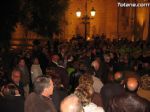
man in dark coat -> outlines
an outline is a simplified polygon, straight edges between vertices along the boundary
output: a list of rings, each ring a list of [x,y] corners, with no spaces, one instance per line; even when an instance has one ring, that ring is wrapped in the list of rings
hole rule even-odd
[[[121,112],[119,111],[124,112],[150,112],[150,102],[147,100],[137,95],[137,91],[139,86],[139,83],[137,79],[135,78],[128,78],[125,84],[125,87],[127,91],[126,93],[118,96],[114,97],[111,99],[109,104],[111,104],[108,107],[107,112]]]
[[[30,94],[27,98],[25,102],[25,112],[56,112],[56,110],[52,101],[50,97],[51,94],[52,96],[53,92],[53,83],[51,79],[46,77],[40,77],[36,79],[34,85],[34,92]]]
[[[114,76],[115,82],[109,83],[104,85],[102,88],[100,93],[103,101],[104,109],[106,110],[107,107],[111,98],[118,95],[125,93],[125,90],[121,84],[123,80],[123,74],[120,72],[116,72]]]
[[[66,90],[62,87],[57,88],[59,87],[56,88],[55,86],[54,91],[54,92],[52,96],[52,100],[55,106],[57,111],[60,112],[60,104],[63,99],[68,95]]]
[[[69,77],[67,72],[65,68],[61,67],[57,67],[56,71],[59,75],[61,79],[61,81],[65,89],[68,89],[69,85]]]
[[[69,77],[67,71],[64,67],[59,64],[60,57],[56,54],[57,55],[53,55],[49,66],[50,68],[54,68],[59,76],[63,85],[65,89],[68,89],[69,85]]]

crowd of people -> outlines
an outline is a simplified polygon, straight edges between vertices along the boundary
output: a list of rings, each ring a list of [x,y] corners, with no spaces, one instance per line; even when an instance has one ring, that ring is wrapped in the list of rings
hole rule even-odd
[[[125,39],[119,39],[111,41],[103,37],[96,37],[92,39],[94,40],[87,41],[83,38],[79,36],[69,41],[60,41],[56,39],[52,40],[45,44],[40,44],[40,42],[35,42],[39,44],[34,45],[32,50],[22,49],[6,50],[5,48],[1,48],[0,53],[0,109],[1,112],[70,112],[150,112],[150,56],[144,56],[143,50],[149,49],[150,45],[143,41],[136,41],[132,42]],[[133,51],[139,50],[138,54]]]

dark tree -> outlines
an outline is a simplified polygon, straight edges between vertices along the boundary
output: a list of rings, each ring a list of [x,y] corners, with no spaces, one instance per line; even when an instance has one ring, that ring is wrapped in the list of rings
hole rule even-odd
[[[147,40],[150,45],[150,11],[149,13],[149,22],[148,35]]]
[[[60,23],[63,16],[68,6],[69,2],[69,0],[24,0],[24,3],[22,4],[21,15],[22,13],[20,20],[22,24],[25,28],[38,34],[46,37],[50,36],[54,33],[60,33],[61,29],[60,28]]]
[[[14,31],[16,23],[18,22],[19,13],[20,5],[20,0],[1,0],[0,7],[0,15],[1,13],[0,20],[0,45],[3,45],[8,46],[9,44],[9,42],[11,38],[11,33]]]

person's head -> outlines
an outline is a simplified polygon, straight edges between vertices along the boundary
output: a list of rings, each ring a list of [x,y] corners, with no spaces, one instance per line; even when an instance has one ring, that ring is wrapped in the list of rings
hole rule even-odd
[[[57,62],[58,64],[60,57],[56,54],[52,56],[52,62]]]
[[[18,62],[18,66],[20,67],[24,67],[26,64],[25,63],[25,59],[24,58],[20,58]]]
[[[91,65],[96,71],[98,71],[100,67],[100,64],[98,60],[96,60],[92,62]]]
[[[86,84],[93,85],[94,81],[93,80],[92,75],[91,75],[87,73],[86,73],[82,75],[81,75],[79,79],[79,84]]]
[[[108,75],[108,82],[114,82],[114,74],[111,72],[109,72]]]
[[[65,53],[66,51],[66,47],[65,46],[61,46],[60,51],[61,53]]]
[[[150,64],[147,62],[143,62],[143,68],[148,68]]]
[[[2,95],[5,96],[15,96],[19,95],[19,92],[17,88],[14,84],[10,83],[11,84],[4,85],[1,90]]]
[[[118,71],[118,73],[117,71],[114,75],[114,81],[118,83],[123,84],[124,82],[124,78],[123,73]]]
[[[93,54],[96,54],[97,50],[96,52],[96,48],[93,48],[92,51]]]
[[[128,56],[126,55],[125,54],[123,62],[126,64],[130,63],[129,62]]]
[[[78,96],[81,101],[82,105],[85,106],[89,104],[90,103],[94,93],[94,90],[92,86],[88,84],[80,84],[75,90],[74,94]]]
[[[146,74],[147,75],[142,76],[140,80],[141,85],[140,85],[142,89],[146,90],[150,90],[150,75]]]
[[[114,57],[114,55],[111,51],[110,53],[110,59],[113,59]]]
[[[33,59],[33,64],[38,65],[39,63],[39,59],[37,57]]]
[[[117,96],[113,97],[110,101],[107,109],[107,112],[150,112],[149,103],[139,97],[137,97],[137,95],[125,93],[126,94],[124,94]]]
[[[61,108],[61,112],[83,112],[83,110],[80,100],[76,95],[72,94],[68,96],[61,102],[60,110]]]
[[[11,75],[11,79],[14,83],[19,84],[19,83],[21,79],[21,71],[19,69],[15,68],[15,70],[14,68]]]
[[[79,63],[79,67],[80,71],[84,71],[83,72],[87,71],[88,68],[87,67],[84,63],[80,62],[82,63]]]
[[[133,77],[129,78],[128,78],[125,84],[125,87],[128,92],[131,92],[136,93],[139,87],[139,83],[137,79]]]
[[[109,55],[107,54],[105,54],[104,57],[105,62],[107,63],[111,62],[109,61],[111,60]]]
[[[50,76],[53,82],[54,87],[59,88],[63,86],[61,80],[60,76],[57,74],[59,73],[57,73],[55,68],[47,68],[46,74],[49,78]]]
[[[36,78],[36,79],[34,83],[34,92],[40,95],[42,95],[48,97],[53,94],[53,83],[50,77],[40,77]]]

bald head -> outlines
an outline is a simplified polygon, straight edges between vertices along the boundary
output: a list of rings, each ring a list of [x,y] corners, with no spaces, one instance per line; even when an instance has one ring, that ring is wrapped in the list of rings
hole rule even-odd
[[[98,70],[100,67],[100,62],[99,64],[98,60],[96,60],[91,63],[92,68],[93,66],[95,70]]]
[[[61,107],[61,112],[82,112],[82,108],[81,103],[79,99],[76,95],[72,94],[68,96],[61,102],[61,106],[60,109]]]
[[[126,84],[127,91],[128,90],[131,92],[135,92],[138,88],[139,84],[137,79],[135,78],[128,78]]]
[[[114,80],[120,83],[123,81],[123,74],[120,72],[116,72],[114,75]]]

